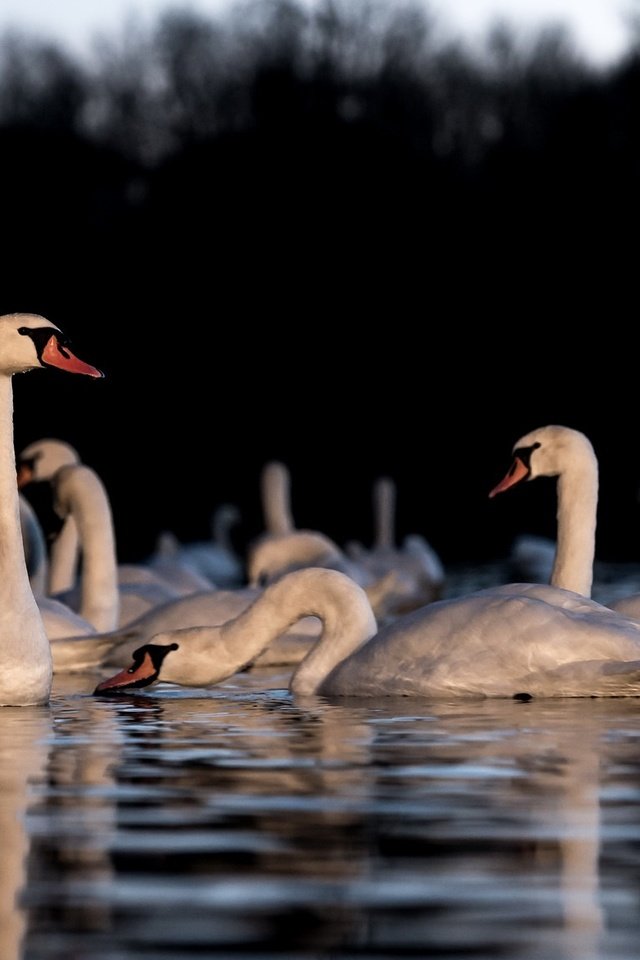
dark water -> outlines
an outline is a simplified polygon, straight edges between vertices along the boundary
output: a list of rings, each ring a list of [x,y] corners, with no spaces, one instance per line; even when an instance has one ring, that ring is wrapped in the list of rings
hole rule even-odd
[[[637,958],[640,948],[640,702],[636,700],[516,702],[340,701],[291,698],[286,689],[288,673],[262,671],[242,674],[211,691],[178,690],[167,685],[113,700],[92,698],[95,676],[57,677],[51,708],[0,710],[0,828],[0,960],[119,960],[125,958],[237,957],[400,958],[563,960]]]

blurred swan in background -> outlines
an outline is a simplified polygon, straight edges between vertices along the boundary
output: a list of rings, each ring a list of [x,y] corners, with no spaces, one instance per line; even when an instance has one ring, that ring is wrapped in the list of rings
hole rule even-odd
[[[374,526],[375,533],[373,546],[368,550],[359,544],[351,543],[347,549],[347,553],[377,578],[394,571],[404,586],[403,595],[399,595],[394,605],[393,614],[399,614],[410,611],[442,597],[445,583],[445,569],[440,557],[424,537],[418,534],[410,534],[405,537],[401,547],[396,546],[396,510],[397,488],[392,478],[385,476],[376,479],[373,490]]]
[[[60,468],[80,464],[80,456],[74,447],[62,440],[47,437],[36,441],[23,448],[17,458],[17,472],[18,486],[21,491],[31,483],[49,484]],[[54,595],[72,588],[76,580],[79,546],[79,538],[74,516],[70,513],[65,517],[53,508],[57,518],[56,530],[49,534],[50,545],[49,550],[48,578],[46,591],[47,595]],[[53,498],[53,488],[49,486],[50,491]]]
[[[336,571],[313,568],[290,573],[266,589],[247,610],[219,627],[179,631],[153,637],[154,645],[178,644],[156,671],[152,655],[137,654],[151,678],[187,685],[206,685],[219,682],[248,665],[276,636],[302,616],[314,615],[322,621],[322,636],[293,672],[289,686],[293,693],[348,696],[513,697],[640,696],[640,624],[589,599],[593,570],[599,466],[587,436],[568,427],[550,425],[525,434],[513,447],[513,464],[504,479],[489,493],[492,497],[523,480],[543,476],[557,477],[557,550],[550,584],[507,584],[448,600],[433,602],[378,629],[367,595],[353,580]],[[137,679],[134,667],[98,684],[97,691],[125,688]]]
[[[349,576],[365,589],[377,617],[382,620],[395,615],[403,609],[411,592],[415,590],[414,581],[400,569],[389,567],[376,570],[374,566],[349,557],[333,540],[320,531],[295,528],[290,501],[290,475],[285,465],[277,461],[271,461],[264,468],[261,479],[262,504],[265,521],[265,532],[250,544],[247,553],[247,579],[250,586],[268,585],[289,572],[307,567],[324,567],[339,570]],[[419,544],[415,544],[413,565],[419,567],[421,551]]]
[[[182,543],[171,531],[164,531],[159,535],[155,553],[147,561],[150,567],[161,572],[177,566],[179,571],[183,566],[188,570],[193,570],[204,578],[209,586],[230,587],[243,585],[245,578],[245,563],[233,546],[230,533],[232,528],[240,522],[240,511],[234,504],[222,503],[214,510],[211,522],[211,538],[207,540]]]
[[[151,572],[144,583],[120,583],[113,519],[108,493],[96,471],[81,462],[78,453],[67,443],[51,438],[44,438],[30,444],[22,450],[17,459],[18,482],[22,490],[31,483],[47,484],[51,491],[54,511],[63,523],[59,533],[52,542],[49,566],[49,583],[61,587],[55,592],[38,598],[49,639],[107,631],[128,622],[155,605],[179,597],[182,593]],[[62,583],[71,583],[65,590],[61,588]]]

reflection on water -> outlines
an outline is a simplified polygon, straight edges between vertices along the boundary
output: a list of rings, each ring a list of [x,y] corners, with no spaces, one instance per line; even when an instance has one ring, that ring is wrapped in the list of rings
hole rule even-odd
[[[95,677],[57,677],[51,708],[0,710],[2,856],[0,860],[1,960],[150,958],[172,960],[186,956],[368,958],[432,957],[597,960],[636,957],[639,932],[640,704],[637,700],[440,703],[402,699],[332,701],[322,698],[294,699],[286,692],[287,674],[264,670],[239,675],[216,689],[183,691],[165,685],[115,700],[91,698]]]

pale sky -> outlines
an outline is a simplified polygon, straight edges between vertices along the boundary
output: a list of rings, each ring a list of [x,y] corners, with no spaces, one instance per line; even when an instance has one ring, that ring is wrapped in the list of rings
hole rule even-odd
[[[634,10],[640,14],[640,0],[424,0],[446,30],[471,39],[478,38],[495,15],[502,15],[519,28],[535,27],[550,22],[564,22],[571,28],[578,48],[602,66],[615,59],[626,45],[625,15]],[[193,0],[189,2],[164,0],[0,0],[0,28],[15,26],[65,41],[75,51],[86,49],[94,32],[118,32],[129,13],[134,12],[145,22],[152,21],[161,10],[179,7],[215,15],[231,5],[231,0]],[[311,5],[314,0],[304,0]]]

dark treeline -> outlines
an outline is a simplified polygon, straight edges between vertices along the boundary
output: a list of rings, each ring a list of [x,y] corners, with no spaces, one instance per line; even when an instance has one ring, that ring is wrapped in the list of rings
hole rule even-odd
[[[553,534],[553,498],[524,493],[498,505],[485,497],[507,464],[511,443],[527,429],[559,421],[588,432],[601,458],[600,554],[630,559],[639,555],[635,340],[640,139],[640,35],[630,23],[628,54],[605,71],[588,63],[560,28],[522,38],[503,23],[491,30],[481,51],[444,36],[423,8],[394,2],[320,2],[312,9],[279,0],[239,6],[217,20],[179,11],[165,14],[148,30],[132,21],[117,38],[102,38],[88,59],[76,59],[54,44],[15,34],[5,34],[0,47],[0,186],[4,236],[3,309],[42,312],[72,335],[77,351],[108,372],[101,384],[47,374],[16,383],[16,444],[48,435],[71,441],[108,483],[122,559],[143,557],[166,526],[185,539],[207,535],[210,511],[219,501],[236,501],[243,513],[242,541],[260,531],[258,475],[266,459],[283,458],[292,469],[294,509],[299,526],[320,528],[339,541],[370,538],[370,491],[374,476],[388,472],[399,482],[398,531],[427,534],[446,560],[500,556],[518,529]]]

